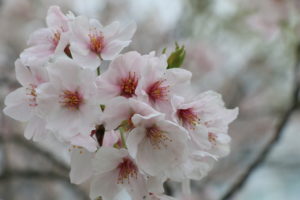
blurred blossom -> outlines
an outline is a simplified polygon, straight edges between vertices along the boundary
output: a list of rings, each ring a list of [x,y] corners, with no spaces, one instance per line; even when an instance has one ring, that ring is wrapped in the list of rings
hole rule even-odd
[[[3,1],[2,10],[2,14],[9,17],[26,17],[30,16],[30,12],[29,12],[31,8],[30,1],[26,0],[5,0]],[[19,6],[16,6],[17,5]]]
[[[213,9],[213,10],[216,14],[217,15],[221,17],[228,17],[233,16],[237,11],[238,7],[239,6],[235,4],[234,0],[214,0]]]

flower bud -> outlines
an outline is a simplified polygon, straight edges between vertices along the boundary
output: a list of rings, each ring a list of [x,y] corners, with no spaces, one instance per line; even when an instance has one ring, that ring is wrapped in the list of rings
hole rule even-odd
[[[168,65],[167,69],[176,68],[177,68],[181,67],[185,58],[185,56],[186,54],[184,45],[181,46],[181,47],[177,44],[179,43],[175,43],[176,47],[174,51],[169,55],[171,56],[169,56],[167,61]]]

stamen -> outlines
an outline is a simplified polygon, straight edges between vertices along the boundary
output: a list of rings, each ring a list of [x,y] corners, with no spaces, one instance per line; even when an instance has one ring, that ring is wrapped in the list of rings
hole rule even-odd
[[[134,178],[137,179],[138,169],[136,165],[135,165],[131,159],[127,158],[123,158],[123,162],[119,164],[118,168],[119,170],[119,174],[117,183],[122,185],[127,178],[128,183],[130,183],[130,178]]]
[[[167,147],[166,141],[167,142],[172,142],[172,140],[167,136],[166,132],[163,131],[159,129],[155,126],[152,127],[147,129],[146,134],[147,138],[151,141],[150,142],[154,148],[159,149],[163,146],[166,147]]]
[[[90,42],[90,49],[94,52],[98,54],[102,53],[101,52],[104,47],[104,38],[101,32],[96,32],[98,31],[94,30],[89,34]]]
[[[162,101],[167,100],[168,95],[169,91],[169,89],[168,91],[169,86],[163,86],[163,83],[166,81],[164,80],[160,80],[151,85],[148,90],[148,94],[151,100],[155,102],[155,101],[160,100]]]
[[[120,83],[121,91],[121,95],[128,98],[132,97],[135,93],[135,89],[136,89],[138,83],[138,79],[134,71],[132,74],[130,71],[128,77],[121,80],[121,85]]]
[[[208,135],[208,139],[210,143],[211,141],[211,145],[212,143],[215,147],[217,143],[217,139],[216,135],[210,132]]]
[[[200,120],[198,116],[193,110],[192,108],[187,108],[189,109],[178,109],[177,114],[183,126],[187,128],[194,129],[196,125],[198,125]]]
[[[30,97],[29,100],[30,104],[29,102],[29,106],[33,107],[37,106],[37,100],[36,102],[37,95],[36,90],[37,86],[32,84],[30,84],[28,88],[26,88],[27,93],[25,94],[28,95]]]
[[[62,95],[60,95],[60,97],[62,100],[60,103],[65,107],[72,110],[78,110],[80,106],[83,102],[83,98],[82,97],[79,93],[78,91],[72,92],[68,90],[64,90]]]
[[[53,36],[52,40],[54,48],[55,47],[56,48],[60,40],[61,36],[61,32],[57,31],[56,31]]]

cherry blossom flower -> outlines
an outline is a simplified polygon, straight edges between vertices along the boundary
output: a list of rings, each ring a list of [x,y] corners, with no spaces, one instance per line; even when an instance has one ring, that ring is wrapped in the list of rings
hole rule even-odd
[[[170,113],[172,109],[170,102],[171,96],[175,93],[178,95],[182,91],[186,91],[182,88],[186,88],[187,85],[190,84],[191,74],[189,71],[183,69],[175,68],[171,69],[167,69],[168,64],[165,56],[156,57],[154,53],[150,53],[149,55],[143,56],[147,59],[147,64],[142,71],[142,75],[143,79],[141,79],[137,89],[137,94],[140,99],[148,103],[155,108],[160,111],[166,113]]]
[[[101,126],[97,126],[95,130],[92,131],[91,135],[85,135],[79,134],[71,139],[70,145],[72,145],[70,148],[71,158],[70,167],[71,165],[70,178],[71,182],[76,184],[80,184],[88,180],[92,177],[93,173],[92,163],[95,155],[96,150],[102,146],[107,147],[113,147],[120,139],[120,134],[116,131],[109,131],[105,132],[105,130],[98,130],[103,128]],[[93,135],[95,135],[96,139],[93,138]],[[100,132],[104,131],[104,133],[98,133]]]
[[[186,100],[181,97],[176,97],[173,102],[176,109],[174,113],[175,117],[182,126],[189,130],[190,136],[192,137],[195,144],[213,154],[213,155],[224,156],[228,154],[230,150],[229,151],[230,136],[227,134],[228,130],[228,126],[237,116],[238,112],[237,108],[232,110],[224,108],[224,103],[220,95],[212,91],[208,91],[201,94],[191,100]]]
[[[65,53],[65,50],[68,54],[68,49],[65,49],[69,43],[69,23],[70,19],[62,13],[58,6],[51,6],[48,11],[46,20],[47,24],[47,28],[42,28],[32,33],[27,43],[32,47],[27,48],[21,53],[20,57],[23,63],[27,65],[33,65],[31,64],[40,65],[44,65],[49,59],[55,55],[60,55]]]
[[[37,100],[37,88],[44,83],[48,81],[48,76],[47,72],[45,68],[29,66],[24,66],[20,60],[15,61],[15,67],[17,79],[22,86],[14,91],[7,95],[4,102],[6,106],[3,111],[7,115],[17,120],[29,123],[25,131],[25,137],[28,139],[32,138],[37,139],[45,134],[47,134],[47,130],[45,128],[45,123],[37,114],[37,109],[38,105]]]
[[[89,135],[99,121],[101,113],[101,110],[95,98],[95,87],[94,82],[96,74],[89,70],[84,70],[72,60],[68,58],[60,58],[55,62],[51,64],[47,67],[49,75],[49,82],[42,85],[37,92],[38,96],[37,101],[39,105],[39,111],[46,121],[46,128],[58,134],[56,135],[62,139],[70,139],[80,134]]]
[[[132,121],[135,127],[128,135],[127,142],[128,149],[131,156],[136,159],[137,164],[139,165],[142,170],[151,175],[155,176],[165,170],[170,166],[176,165],[182,161],[186,155],[186,148],[187,134],[185,130],[179,126],[174,123],[170,121],[165,120],[163,115],[159,114],[154,114],[147,116],[143,116],[136,114],[132,117]]]
[[[96,154],[93,163],[93,167],[95,175],[91,184],[91,188],[90,197],[94,199],[100,196],[105,200],[114,199],[124,188],[129,194],[133,200],[140,200],[144,198],[145,194],[147,194],[146,183],[145,177],[141,173],[138,166],[133,159],[129,156],[128,151],[124,149],[120,149],[120,150],[108,147],[102,147]]]
[[[98,93],[101,103],[106,103],[112,99],[112,98],[122,96],[126,98],[136,97],[136,90],[140,81],[141,77],[141,72],[146,64],[146,59],[137,52],[129,52],[119,56],[113,60],[109,67],[107,71],[106,71],[97,78],[96,82],[98,89]]]
[[[216,161],[216,157],[204,151],[200,151],[194,148],[193,147],[193,146],[189,144],[188,147],[188,154],[183,161],[177,165],[171,166],[170,166],[167,171],[166,169],[161,176],[165,176],[174,181],[181,182],[188,179],[199,180],[206,176],[208,172],[212,169],[213,165]]]
[[[93,19],[89,19],[83,16],[78,16],[75,20],[72,26],[73,36],[72,34],[70,50],[71,49],[73,59],[77,62],[81,64],[86,68],[95,69],[100,66],[102,60],[112,60],[120,53],[122,49],[129,45],[131,38],[135,32],[136,26],[134,23],[130,24],[126,27],[122,28],[118,22],[114,22],[107,26],[103,27],[97,20]]]

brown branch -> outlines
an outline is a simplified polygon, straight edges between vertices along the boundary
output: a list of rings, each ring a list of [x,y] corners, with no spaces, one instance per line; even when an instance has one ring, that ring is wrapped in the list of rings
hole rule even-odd
[[[279,141],[283,132],[283,130],[286,126],[294,111],[296,111],[299,105],[299,96],[300,84],[299,79],[300,57],[300,46],[299,44],[297,51],[297,56],[296,54],[297,61],[296,63],[294,75],[295,75],[294,80],[292,97],[291,98],[291,102],[288,108],[282,115],[280,118],[279,122],[276,127],[275,132],[273,136],[270,140],[265,146],[258,156],[248,167],[245,171],[241,176],[232,186],[225,194],[221,199],[223,200],[227,200],[231,199],[237,191],[238,191],[243,187],[250,176],[264,161],[277,142]]]

